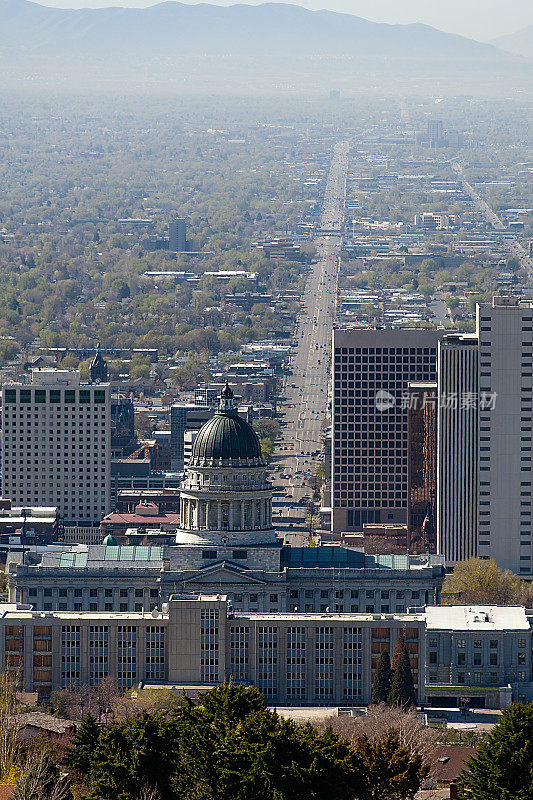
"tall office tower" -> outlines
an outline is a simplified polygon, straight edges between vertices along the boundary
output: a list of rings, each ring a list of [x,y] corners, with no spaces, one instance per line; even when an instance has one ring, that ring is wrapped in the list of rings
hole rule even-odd
[[[2,482],[4,495],[18,506],[57,506],[67,524],[91,525],[98,522],[110,511],[110,384],[81,384],[79,373],[60,370],[43,369],[32,371],[32,384],[6,384],[3,389],[2,416]]]
[[[408,501],[407,515],[408,549],[412,552],[436,552],[436,530],[437,466],[436,462],[437,446],[437,382],[411,382],[408,387],[409,406],[408,411]]]
[[[394,330],[346,330],[334,329],[333,335],[332,531],[361,530],[364,522],[393,522],[406,523],[408,499],[407,482],[407,442],[408,384],[412,381],[435,381],[437,344],[441,336],[439,331],[406,329]]]
[[[514,297],[494,297],[491,305],[477,306],[477,332],[479,344],[479,384],[480,398],[479,423],[479,556],[494,558],[501,568],[507,568],[522,576],[532,577],[532,405],[533,383],[533,303],[521,303]]]
[[[431,146],[437,146],[442,140],[444,136],[443,124],[442,120],[428,120],[427,127],[427,135]]]
[[[177,218],[169,223],[169,250],[175,252],[182,252],[187,250],[186,227],[186,220],[183,218]]]
[[[173,471],[182,471],[184,467],[184,434],[187,428],[187,406],[175,404],[171,408],[171,466]]]
[[[452,565],[464,559],[477,554],[478,515],[477,511],[478,407],[478,355],[477,338],[475,334],[449,334],[438,345],[438,386],[439,398],[437,440],[437,546],[438,552],[445,555],[447,564]]]

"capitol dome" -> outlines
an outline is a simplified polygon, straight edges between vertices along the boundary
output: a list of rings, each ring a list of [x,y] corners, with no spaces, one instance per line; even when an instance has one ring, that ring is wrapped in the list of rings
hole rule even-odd
[[[227,383],[221,394],[218,409],[210,420],[202,426],[193,444],[189,467],[230,466],[265,466],[258,437],[252,426],[239,416],[234,405],[234,394]]]

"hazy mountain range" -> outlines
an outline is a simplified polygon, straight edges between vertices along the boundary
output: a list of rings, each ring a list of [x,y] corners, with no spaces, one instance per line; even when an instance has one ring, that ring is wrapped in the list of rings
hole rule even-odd
[[[299,6],[271,3],[258,6],[236,5],[225,7],[203,4],[194,5],[166,2],[146,8],[63,9],[46,7],[24,0],[0,0],[0,62],[4,86],[49,86],[91,88],[139,88],[148,89],[242,91],[253,89],[272,90],[287,87],[320,91],[330,86],[357,89],[390,87],[404,91],[432,84],[436,91],[456,80],[458,91],[467,92],[472,84],[515,86],[530,83],[531,63],[497,48],[419,24],[393,25],[370,22],[358,17],[326,11],[310,11]]]
[[[506,35],[493,40],[492,44],[508,52],[524,56],[528,58],[533,58],[533,24],[512,34]]]

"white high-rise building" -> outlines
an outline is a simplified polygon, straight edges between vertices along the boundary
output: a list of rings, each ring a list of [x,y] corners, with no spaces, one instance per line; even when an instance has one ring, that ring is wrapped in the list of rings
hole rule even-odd
[[[522,576],[532,576],[532,407],[533,385],[533,303],[519,302],[516,297],[494,297],[491,305],[477,306],[477,333],[479,345],[479,383],[480,399],[479,424],[479,556],[494,558],[500,567],[509,569]]]
[[[81,384],[79,373],[61,370],[42,369],[32,371],[32,384],[11,383],[2,388],[2,479],[3,495],[18,506],[57,506],[66,524],[96,524],[110,511],[110,384]]]
[[[533,323],[533,303],[521,302],[515,297],[496,297],[491,302],[477,307],[477,334],[445,336],[439,350],[438,376],[439,386],[438,442],[438,545],[449,566],[472,555],[495,559],[500,568],[509,569],[523,577],[533,577],[532,475]]]

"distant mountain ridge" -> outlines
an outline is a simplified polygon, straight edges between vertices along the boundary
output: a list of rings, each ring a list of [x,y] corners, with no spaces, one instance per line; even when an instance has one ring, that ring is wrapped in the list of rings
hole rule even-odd
[[[529,58],[533,58],[533,24],[511,34],[499,37],[490,43],[495,46],[509,52]]]
[[[64,9],[41,6],[28,0],[0,0],[0,64],[9,82],[55,80],[64,85],[75,80],[100,86],[120,86],[141,82],[145,87],[164,80],[175,86],[274,85],[283,80],[309,85],[330,83],[335,74],[348,84],[362,74],[382,76],[418,73],[429,68],[439,71],[474,68],[512,70],[521,68],[516,60],[491,45],[477,42],[420,24],[392,25],[371,22],[358,17],[327,11],[311,11],[296,5],[278,4],[218,6],[206,4],[188,5],[177,2],[165,2],[142,9],[132,8]]]

